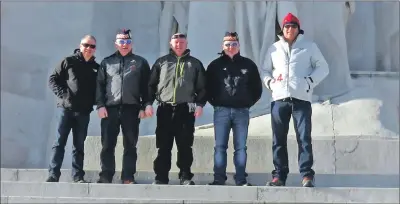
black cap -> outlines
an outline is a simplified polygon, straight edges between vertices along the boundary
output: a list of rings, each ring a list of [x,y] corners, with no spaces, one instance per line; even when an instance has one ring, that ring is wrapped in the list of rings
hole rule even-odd
[[[131,30],[129,29],[119,29],[117,32],[116,38],[119,39],[131,39]]]
[[[237,32],[226,32],[224,36],[223,41],[239,41],[239,38]]]

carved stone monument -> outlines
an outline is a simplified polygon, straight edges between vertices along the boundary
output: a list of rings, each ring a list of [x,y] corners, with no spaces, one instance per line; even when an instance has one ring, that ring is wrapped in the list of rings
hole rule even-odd
[[[87,34],[92,34],[97,38],[98,46],[96,57],[98,62],[115,51],[113,43],[116,29],[124,26],[132,29],[134,52],[146,57],[151,65],[155,59],[167,52],[170,35],[176,31],[187,32],[192,55],[199,58],[206,67],[209,62],[217,57],[222,45],[221,39],[226,31],[238,31],[241,41],[241,54],[254,60],[261,67],[267,49],[275,40],[276,31],[275,27],[289,11],[299,16],[306,37],[316,42],[329,63],[330,73],[326,80],[316,88],[315,94],[317,99],[313,105],[314,136],[366,135],[377,137],[398,137],[399,133],[399,89],[398,76],[363,77],[355,79],[350,78],[350,70],[380,71],[384,73],[399,72],[399,2],[357,2],[355,7],[353,2],[197,2],[192,2],[2,2],[1,11],[2,36],[1,51],[2,56],[1,95],[1,105],[2,167],[47,167],[48,159],[47,153],[50,149],[55,136],[55,129],[58,115],[54,96],[47,86],[48,75],[62,58],[70,54],[78,45],[80,38]],[[252,117],[261,116],[250,120],[250,135],[271,136],[269,109],[270,95],[269,91],[264,91],[262,98],[251,110]],[[141,120],[140,135],[154,135],[156,117]],[[100,121],[95,112],[92,112],[89,133],[96,140],[100,140]],[[212,124],[212,107],[207,105],[203,116],[197,120],[196,125]],[[213,136],[213,129],[196,130],[196,135]],[[70,153],[65,154],[65,166],[70,167]],[[65,152],[71,152],[71,139]],[[98,159],[98,155],[93,155],[92,161]]]

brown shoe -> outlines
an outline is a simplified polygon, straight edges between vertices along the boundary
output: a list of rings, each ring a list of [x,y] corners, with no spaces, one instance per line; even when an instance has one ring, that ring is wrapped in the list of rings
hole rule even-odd
[[[268,184],[265,185],[270,186],[285,186],[285,181],[280,180],[280,179],[276,177],[271,181],[266,183]]]
[[[314,178],[312,177],[305,176],[302,181],[303,188],[304,187],[315,187],[314,180]]]
[[[124,179],[123,184],[137,184],[135,180],[125,180]]]

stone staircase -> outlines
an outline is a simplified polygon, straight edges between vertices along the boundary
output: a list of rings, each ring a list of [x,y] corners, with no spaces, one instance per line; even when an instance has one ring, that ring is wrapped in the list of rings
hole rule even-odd
[[[85,166],[86,170],[85,179],[93,183],[85,184],[76,184],[71,182],[70,170],[63,169],[59,183],[46,183],[47,169],[19,169],[1,168],[1,203],[8,203],[399,203],[399,139],[376,139],[355,137],[345,138],[319,138],[314,140],[315,168],[317,172],[316,182],[317,188],[306,188],[300,187],[300,176],[297,172],[297,148],[293,140],[289,139],[289,156],[291,173],[287,181],[287,187],[266,187],[264,183],[272,177],[269,173],[272,169],[270,146],[270,139],[259,137],[249,137],[248,155],[248,180],[255,186],[247,187],[240,187],[234,186],[233,178],[232,143],[230,143],[228,155],[228,186],[211,186],[205,185],[212,180],[212,137],[196,137],[194,148],[195,159],[193,167],[195,186],[179,186],[175,166],[170,174],[170,185],[152,185],[154,174],[151,166],[156,150],[153,146],[154,137],[141,137],[139,142],[138,155],[138,171],[135,177],[139,185],[127,185],[119,184],[120,171],[115,174],[113,184],[100,184],[94,183],[98,177],[99,165],[95,165],[94,161],[98,156],[97,137],[92,137],[87,140],[86,149],[87,154]],[[119,141],[116,152],[117,162],[122,154]],[[173,155],[173,164],[177,161]],[[116,164],[119,169],[121,164]]]
[[[308,203],[312,202],[325,203],[339,202],[343,203],[397,203],[399,198],[398,180],[379,188],[379,177],[363,181],[377,183],[376,187],[358,187],[356,182],[367,178],[354,178],[353,187],[339,187],[340,182],[336,183],[338,187],[301,188],[298,184],[293,187],[270,187],[262,186],[267,176],[262,174],[250,175],[249,181],[261,186],[241,187],[234,186],[231,175],[227,186],[208,186],[203,184],[212,180],[212,174],[200,173],[195,175],[194,179],[198,185],[192,186],[180,186],[175,172],[171,172],[171,185],[163,186],[150,184],[154,176],[153,172],[138,172],[136,176],[139,185],[128,185],[118,184],[118,176],[120,172],[115,173],[114,184],[99,184],[95,183],[83,184],[71,183],[70,170],[63,170],[60,183],[43,183],[47,176],[47,170],[43,169],[1,169],[1,195],[2,203],[124,203],[216,203],[220,202],[235,203]],[[89,170],[86,175],[87,180],[95,182],[98,172]],[[288,185],[294,184],[295,175],[291,175]],[[347,179],[342,177],[342,181]],[[331,181],[336,180],[332,177]],[[391,180],[387,177],[386,181]]]

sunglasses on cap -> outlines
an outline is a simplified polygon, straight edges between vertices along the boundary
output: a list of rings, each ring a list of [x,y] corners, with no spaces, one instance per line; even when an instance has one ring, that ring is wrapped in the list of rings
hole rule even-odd
[[[228,43],[225,43],[224,46],[229,47],[237,47],[238,45],[238,43],[236,42],[232,42]]]
[[[171,39],[185,38],[186,38],[186,35],[184,34],[176,34],[172,36]]]
[[[124,39],[121,39],[117,40],[118,44],[122,44],[121,45],[125,44],[130,45],[132,42],[133,41],[129,39],[123,40]]]
[[[91,47],[89,48],[95,49],[96,47],[96,45],[86,43],[82,43],[82,46],[86,48]]]
[[[237,32],[227,32],[226,31],[225,36],[237,37],[238,36]]]

